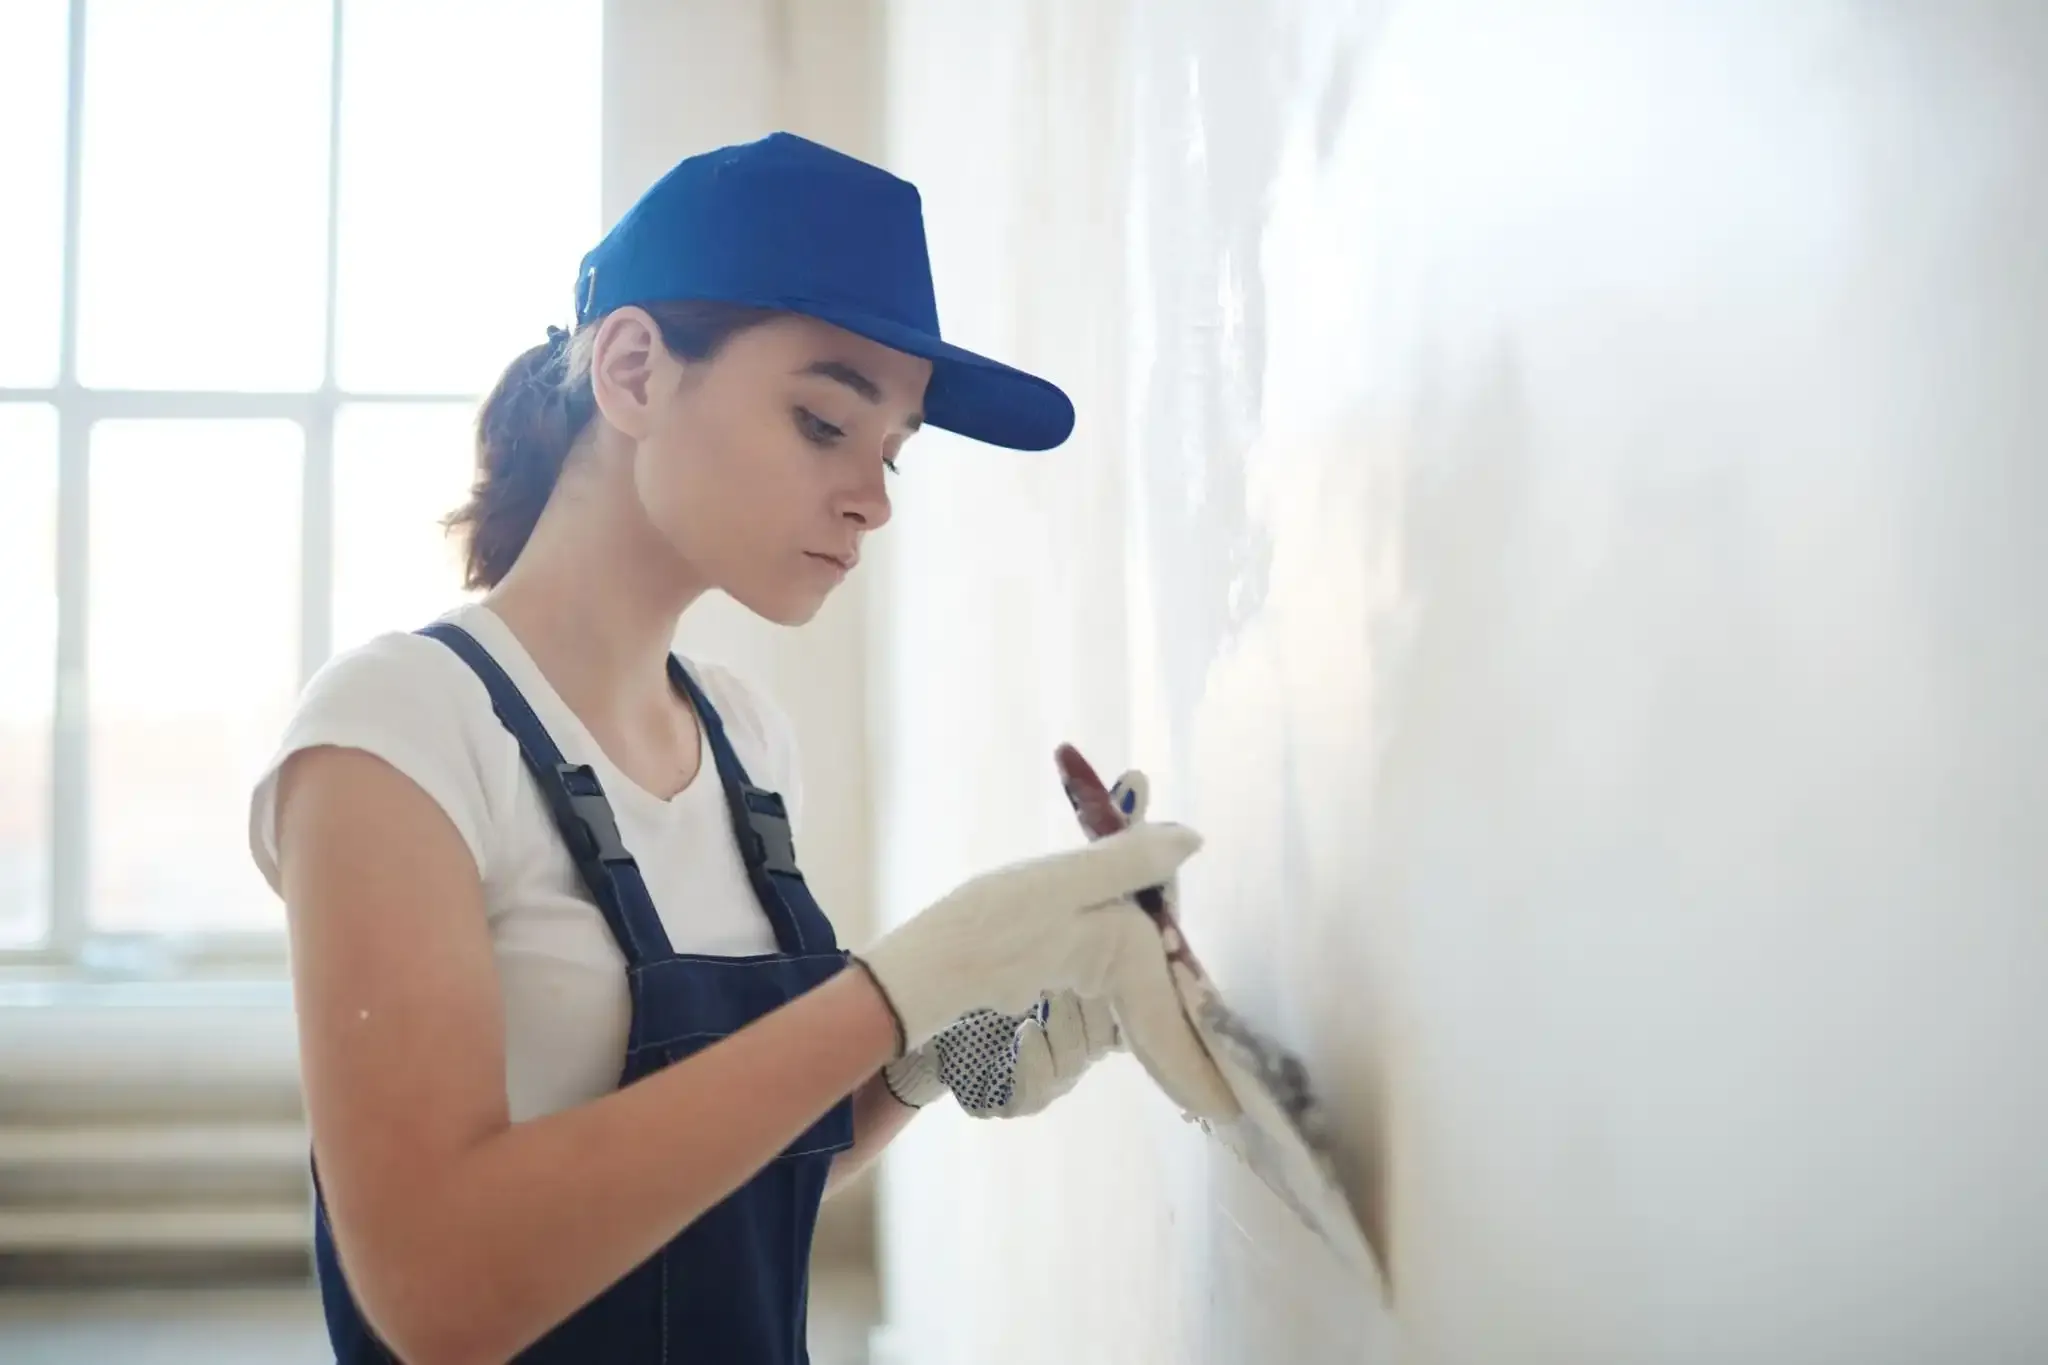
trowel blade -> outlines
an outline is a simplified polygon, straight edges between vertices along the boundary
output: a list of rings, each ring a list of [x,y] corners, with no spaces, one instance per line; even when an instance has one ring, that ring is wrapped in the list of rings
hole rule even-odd
[[[1175,972],[1184,1012],[1240,1105],[1240,1115],[1228,1121],[1201,1120],[1201,1125],[1237,1156],[1264,1185],[1357,1274],[1374,1279],[1385,1293],[1385,1273],[1329,1157],[1323,1112],[1300,1058],[1238,1015],[1208,978]]]

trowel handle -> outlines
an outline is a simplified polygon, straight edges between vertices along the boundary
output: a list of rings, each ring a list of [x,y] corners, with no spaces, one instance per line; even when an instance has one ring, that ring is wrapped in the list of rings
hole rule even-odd
[[[1116,807],[1110,792],[1094,769],[1071,744],[1062,744],[1056,749],[1055,759],[1064,790],[1084,830],[1092,840],[1122,831],[1128,825],[1125,816]],[[1135,900],[1149,915],[1163,919],[1167,912],[1162,887],[1149,887],[1135,893]]]

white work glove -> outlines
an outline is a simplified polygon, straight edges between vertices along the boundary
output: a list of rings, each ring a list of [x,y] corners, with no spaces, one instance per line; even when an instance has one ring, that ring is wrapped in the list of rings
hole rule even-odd
[[[902,1057],[976,1007],[1017,1016],[1045,993],[1067,991],[1112,1005],[1126,1041],[1176,1104],[1197,1117],[1232,1118],[1236,1104],[1184,1016],[1158,929],[1130,897],[1139,889],[1168,883],[1202,842],[1194,832],[1176,824],[1148,822],[1074,850],[1011,865],[974,878],[886,935],[856,959],[868,972],[895,1013]]]
[[[1145,822],[1149,805],[1149,781],[1141,769],[1128,769],[1109,789],[1109,801],[1127,822],[1127,832],[1148,827]],[[1237,1101],[1203,1050],[1204,1073],[1213,1090],[1204,1097],[1204,1108],[1183,1104],[1190,1117],[1215,1119],[1234,1117],[1239,1110]],[[1146,1039],[1134,1038],[1129,1048],[1170,1094],[1178,1098],[1176,1090],[1161,1077],[1163,1067],[1184,1065],[1180,1061],[1158,1058],[1148,1052]],[[1177,908],[1178,877],[1170,877],[1158,888],[1169,912]],[[1169,971],[1176,976],[1186,968],[1169,960]]]
[[[1021,1017],[984,1009],[971,1011],[883,1070],[884,1084],[901,1103],[919,1108],[951,1092],[963,1111],[975,1118],[1014,1118],[1035,1114],[1072,1089],[1089,1066],[1122,1043],[1113,1013],[1107,1003],[1064,991],[1043,998]]]

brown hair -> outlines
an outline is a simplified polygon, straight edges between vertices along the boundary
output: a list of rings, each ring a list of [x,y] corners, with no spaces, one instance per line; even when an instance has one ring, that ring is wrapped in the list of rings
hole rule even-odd
[[[513,360],[482,404],[475,423],[475,473],[468,501],[445,519],[444,526],[464,539],[464,587],[487,590],[505,576],[526,544],[555,487],[569,451],[596,413],[590,369],[595,319],[573,334],[534,346]],[[639,305],[654,319],[667,349],[684,362],[712,357],[732,336],[773,316],[769,311],[714,301],[673,301]]]

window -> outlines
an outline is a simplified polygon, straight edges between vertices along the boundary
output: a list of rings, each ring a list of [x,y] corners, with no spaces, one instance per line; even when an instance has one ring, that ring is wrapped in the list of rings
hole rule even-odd
[[[0,958],[158,965],[279,950],[280,915],[246,853],[245,798],[306,678],[337,649],[423,622],[459,597],[459,570],[439,521],[464,495],[473,407],[505,362],[569,315],[576,262],[600,231],[599,0],[13,0],[0,14],[0,414]]]

